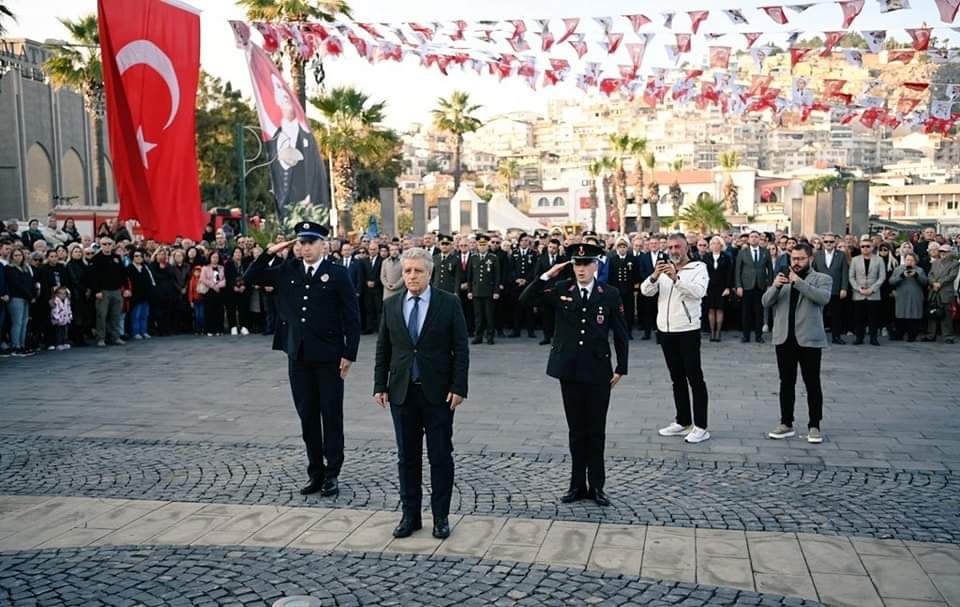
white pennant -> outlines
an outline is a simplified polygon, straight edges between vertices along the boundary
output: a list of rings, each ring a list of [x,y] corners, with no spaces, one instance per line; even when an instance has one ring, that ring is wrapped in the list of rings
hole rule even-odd
[[[861,34],[872,53],[878,53],[882,50],[887,34],[886,30],[875,30],[871,31],[861,31]]]
[[[733,24],[737,25],[742,24],[746,24],[749,22],[743,14],[742,10],[738,9],[725,9],[722,11],[726,14]]]

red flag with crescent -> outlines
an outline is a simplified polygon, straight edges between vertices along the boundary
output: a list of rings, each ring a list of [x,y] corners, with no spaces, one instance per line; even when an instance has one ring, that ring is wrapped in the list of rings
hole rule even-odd
[[[112,166],[120,205],[119,219],[138,219],[145,236],[163,242],[172,242],[178,235],[198,239],[206,221],[200,201],[195,142],[195,102],[199,76],[200,22],[198,10],[177,0],[98,0],[98,21]]]

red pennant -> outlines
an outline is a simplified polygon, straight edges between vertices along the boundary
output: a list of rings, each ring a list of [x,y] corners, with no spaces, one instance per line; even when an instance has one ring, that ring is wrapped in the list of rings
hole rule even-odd
[[[830,57],[834,46],[838,44],[847,33],[843,31],[830,31],[825,33],[824,49],[820,54],[821,57]]]
[[[325,43],[325,48],[326,54],[336,57],[341,55],[343,51],[343,47],[342,40],[338,37],[332,36],[327,39]]]
[[[352,31],[348,31],[347,36],[348,41],[354,46],[359,56],[363,57],[367,57],[367,42],[363,39],[358,36]]]
[[[522,36],[516,36],[508,39],[508,41],[512,48],[514,52],[518,53],[525,52],[530,50],[530,46]]]
[[[452,41],[461,41],[465,39],[464,32],[467,26],[466,21],[462,20],[456,20],[453,22],[457,27],[455,32],[448,34]]]
[[[857,111],[850,111],[841,116],[840,124],[847,125],[851,123],[853,119],[857,116]]]
[[[600,80],[599,87],[600,89],[605,95],[610,96],[614,92],[622,88],[624,81],[623,79],[615,78],[605,78]]]
[[[913,60],[915,53],[913,50],[890,50],[888,53],[887,62],[889,63],[898,62],[909,63]]]
[[[907,28],[906,31],[910,36],[912,40],[912,46],[914,50],[922,52],[927,50],[929,46],[931,37],[931,28]]]
[[[697,35],[699,27],[702,23],[709,16],[709,11],[703,10],[696,11],[689,11],[687,13],[691,20],[691,28],[693,33]]]
[[[434,31],[431,27],[417,23],[412,22],[407,25],[413,30],[417,32],[424,36],[428,40],[433,40]]]
[[[787,16],[783,10],[782,6],[763,6],[765,7],[758,7],[765,12],[772,20],[779,24],[787,24],[788,22]]]
[[[608,49],[607,50],[608,54],[614,54],[618,49],[623,39],[624,35],[623,33],[608,33],[607,36]]]
[[[919,98],[909,98],[901,97],[897,103],[896,112],[903,115],[909,114],[921,101]]]
[[[790,60],[791,70],[798,63],[804,60],[807,55],[811,53],[813,49],[809,48],[789,48],[790,54]]]
[[[960,0],[934,0],[938,8],[941,20],[945,23],[953,23],[954,20],[960,7]]]
[[[716,68],[725,70],[728,69],[731,52],[731,47],[725,47],[709,47],[709,64],[711,68]]]
[[[765,94],[769,86],[773,80],[773,76],[765,75],[753,75],[750,88],[747,93],[747,96],[761,96]]]
[[[626,46],[632,62],[635,67],[639,68],[644,57],[646,44],[644,43],[627,43]]]
[[[929,87],[929,83],[915,82],[905,82],[901,85],[913,91],[921,92],[925,91]]]
[[[689,34],[678,34],[675,34],[676,42],[677,52],[682,53],[690,52],[691,46],[692,36]]]
[[[868,108],[863,111],[860,120],[861,124],[868,128],[874,128],[877,121],[885,117],[887,111],[883,108]]]
[[[746,48],[750,50],[756,41],[761,37],[762,33],[758,32],[747,32],[743,33],[744,38],[745,37],[747,44]]]
[[[855,19],[861,12],[865,4],[865,0],[840,0],[838,3],[842,9],[843,17],[843,21],[842,28],[849,28]]]
[[[582,58],[588,51],[588,47],[586,41],[569,41],[570,44],[575,50],[577,52],[578,58]]]
[[[542,43],[541,48],[543,52],[548,52],[553,46],[555,42],[554,35],[550,31],[546,30],[539,34],[542,38]]]
[[[562,19],[564,23],[566,30],[564,34],[557,42],[558,45],[562,44],[570,38],[573,34],[577,28],[580,20],[579,18],[566,18]]]
[[[618,67],[620,74],[623,79],[628,81],[636,79],[637,75],[637,66],[633,65],[624,65],[620,64]]]
[[[639,29],[643,26],[652,22],[649,18],[642,14],[635,14],[633,15],[625,15],[630,22],[632,26],[635,33],[639,33]]]
[[[842,93],[842,89],[848,80],[838,79],[825,79],[823,82],[823,97],[828,99],[836,96]]]
[[[375,28],[373,24],[369,23],[358,23],[357,25],[368,33],[376,39],[382,39],[383,37],[381,33]]]
[[[257,22],[252,24],[263,37],[263,50],[271,54],[277,51],[279,47],[279,37],[275,28],[272,24]]]

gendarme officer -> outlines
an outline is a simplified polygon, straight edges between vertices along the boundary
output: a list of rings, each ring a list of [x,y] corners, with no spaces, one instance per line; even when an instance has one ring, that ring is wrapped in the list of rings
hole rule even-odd
[[[287,352],[289,379],[307,453],[309,483],[299,491],[304,495],[319,492],[325,497],[339,494],[338,478],[344,458],[343,413],[344,379],[357,355],[360,333],[359,309],[353,286],[344,267],[334,263],[327,255],[327,228],[312,222],[302,222],[296,226],[297,239],[271,245],[247,270],[245,279],[249,284],[274,286],[279,314],[285,321],[278,329],[273,348]],[[299,241],[302,260],[282,263],[275,255]]]
[[[476,326],[473,344],[482,344],[485,331],[487,336],[487,343],[492,345],[494,341],[495,322],[494,313],[494,303],[500,296],[498,287],[501,283],[502,268],[500,268],[497,256],[488,250],[489,238],[486,234],[479,234],[476,239],[478,252],[469,258],[465,281],[468,285],[468,299],[473,301]]]
[[[543,292],[546,284],[570,265],[571,261],[557,264],[530,284],[519,297],[522,302],[540,301],[555,308],[555,330],[546,373],[560,380],[562,398],[568,426],[572,467],[569,490],[560,498],[564,504],[591,497],[599,506],[607,506],[610,502],[604,491],[605,475],[604,462],[605,428],[611,390],[628,371],[628,340],[620,295],[616,288],[599,284],[596,278],[598,260],[604,250],[592,244],[580,244],[568,248],[573,263],[574,280],[560,280],[550,293]],[[617,359],[615,372],[611,365],[609,337],[612,330]]]

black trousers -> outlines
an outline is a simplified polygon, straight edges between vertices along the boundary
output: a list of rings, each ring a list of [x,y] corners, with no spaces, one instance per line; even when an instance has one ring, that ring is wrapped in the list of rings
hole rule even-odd
[[[876,339],[881,323],[881,301],[862,300],[853,302],[853,306],[855,334],[858,340],[862,340],[865,334],[867,325],[869,325],[871,339]]]
[[[646,335],[650,335],[652,331],[656,331],[656,317],[658,312],[657,307],[657,296],[648,297],[643,295],[638,295],[638,307],[640,315],[638,319],[641,327]]]
[[[495,330],[494,319],[494,300],[490,297],[483,297],[473,296],[473,307],[475,323],[475,334],[480,337],[485,333],[489,336],[493,335]]]
[[[289,377],[296,409],[301,421],[302,435],[306,447],[308,462],[307,472],[310,479],[334,478],[339,475],[344,457],[343,412],[344,382],[339,373],[339,362],[308,362],[290,357],[289,362]]]
[[[896,329],[894,335],[896,338],[901,339],[906,335],[909,341],[915,341],[921,329],[922,319],[910,319],[896,318]]]
[[[789,340],[783,344],[776,346],[776,352],[780,383],[780,398],[781,424],[792,427],[794,422],[795,390],[798,365],[806,389],[809,415],[808,428],[819,428],[822,417],[823,399],[821,383],[821,348],[800,347],[795,340]]]
[[[744,289],[741,306],[742,316],[741,328],[744,337],[749,337],[751,330],[758,336],[762,335],[763,317],[762,299],[763,290],[755,289],[750,290]]]
[[[460,299],[462,309],[466,322],[469,334],[473,336],[475,332],[474,306],[471,301],[467,297],[467,291],[459,291],[458,296]]]
[[[676,333],[659,332],[658,336],[672,382],[674,400],[676,409],[676,422],[683,426],[688,426],[692,423],[701,429],[706,429],[708,421],[708,394],[702,371],[700,350],[701,344],[701,331],[696,330]],[[691,420],[691,401],[688,386],[693,396],[693,415]]]
[[[539,306],[543,328],[544,339],[551,340],[554,334],[556,313],[552,305],[544,299]]]
[[[510,326],[512,322],[512,308],[508,299],[508,290],[501,290],[499,299],[494,301],[494,310],[496,330],[498,334],[502,334],[505,328]]]
[[[517,288],[513,293],[511,297],[511,301],[513,305],[513,326],[514,332],[519,332],[525,330],[532,333],[535,329],[535,317],[532,304],[525,304],[519,301],[519,296],[522,292],[524,288]]]
[[[392,403],[390,408],[394,426],[398,451],[399,488],[403,512],[419,517],[422,503],[422,449],[424,433],[426,437],[432,491],[431,498],[431,508],[434,518],[448,516],[453,489],[454,469],[452,437],[454,413],[447,403],[431,403],[426,400],[421,385],[410,383],[406,399],[402,404]]]
[[[572,464],[570,488],[574,490],[586,491],[588,482],[590,490],[603,489],[605,481],[604,457],[606,420],[609,404],[611,387],[609,383],[587,383],[560,381],[564,410],[569,432],[569,442]]]
[[[374,332],[378,330],[380,322],[380,314],[382,309],[383,295],[383,289],[368,289],[363,292],[363,308],[365,312],[363,318],[366,323],[364,330],[368,332]]]
[[[617,287],[619,291],[625,320],[627,326],[628,334],[632,336],[633,329],[635,320],[633,306],[634,297],[631,285],[628,285],[622,289],[618,286]]]
[[[830,301],[824,309],[825,320],[829,315],[829,324],[831,332],[831,337],[835,338],[842,337],[846,327],[844,326],[845,314],[843,308],[844,300],[840,300],[839,294],[831,295]]]

